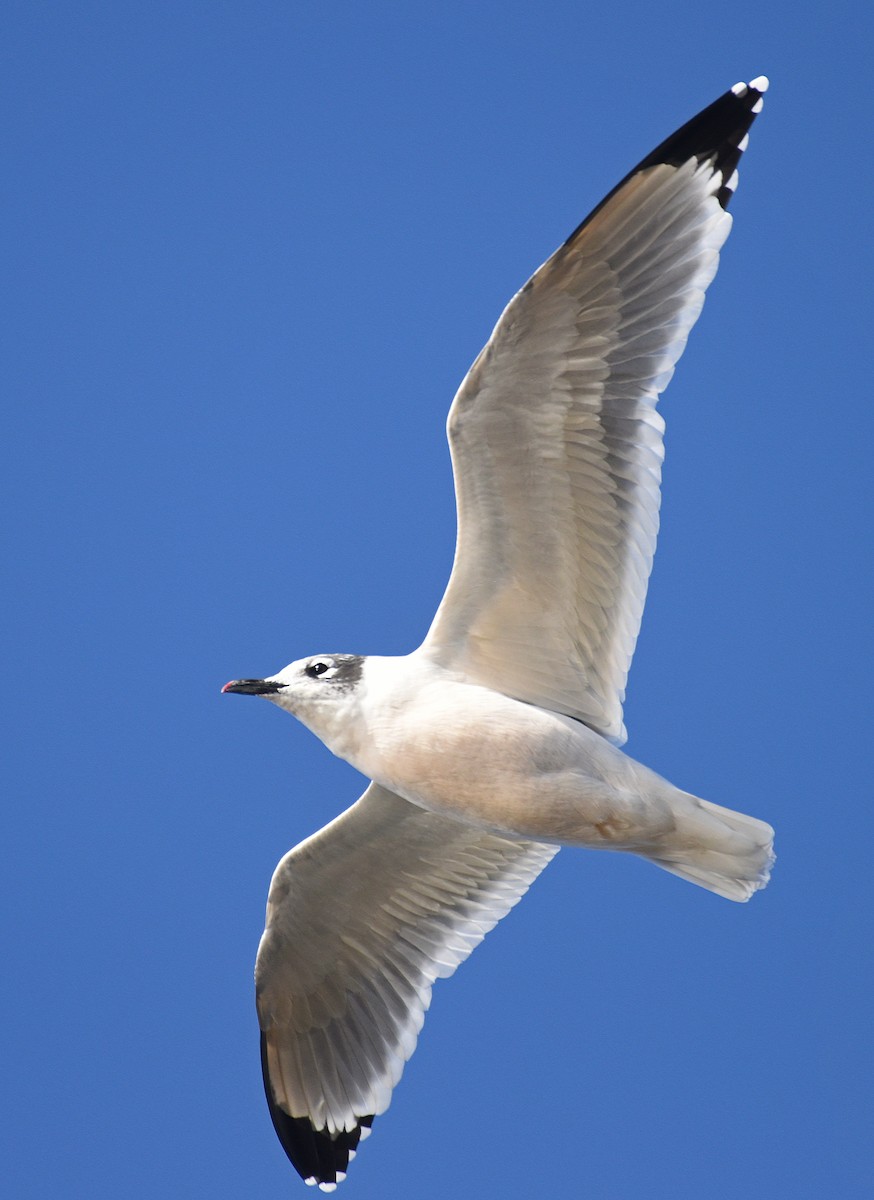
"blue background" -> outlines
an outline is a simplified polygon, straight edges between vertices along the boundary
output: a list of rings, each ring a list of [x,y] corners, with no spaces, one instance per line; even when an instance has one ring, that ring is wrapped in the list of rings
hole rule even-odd
[[[281,1197],[305,1194],[273,1135],[261,1090],[251,976],[270,872],[283,852],[358,797],[361,779],[276,708],[218,694],[226,678],[270,673],[303,654],[336,650],[401,654],[419,644],[442,592],[454,548],[454,510],[443,426],[451,396],[510,295],[616,181],[655,144],[737,80],[768,73],[773,85],[745,156],[724,263],[662,408],[668,423],[662,535],[628,697],[629,751],[684,788],[773,821],[779,860],[770,889],[737,907],[628,858],[565,851],[451,983],[438,985],[418,1053],[343,1187],[348,1198],[577,1195],[607,1200],[870,1195],[871,878],[871,6],[798,6],[783,2],[521,3],[6,2],[2,33],[5,448],[4,731],[11,749],[3,817],[4,1179],[15,1197]]]

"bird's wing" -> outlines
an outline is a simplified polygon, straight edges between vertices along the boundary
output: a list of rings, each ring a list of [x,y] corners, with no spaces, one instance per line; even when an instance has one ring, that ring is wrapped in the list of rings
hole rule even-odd
[[[655,408],[699,314],[732,220],[724,210],[736,184],[736,168],[768,80],[737,85],[664,142],[619,184],[511,301],[455,397],[448,420],[458,511],[458,539],[450,584],[420,652],[476,683],[577,718],[618,744],[625,740],[622,711],[627,675],[638,632],[657,535],[663,423]]]
[[[518,900],[556,852],[557,847],[502,838],[418,808],[374,783],[354,806],[281,859],[270,886],[266,927],[257,956],[256,983],[265,1087],[275,1128],[291,1161],[303,1177],[328,1189],[341,1177],[363,1131],[389,1104],[391,1093],[415,1047],[435,978],[449,976]]]

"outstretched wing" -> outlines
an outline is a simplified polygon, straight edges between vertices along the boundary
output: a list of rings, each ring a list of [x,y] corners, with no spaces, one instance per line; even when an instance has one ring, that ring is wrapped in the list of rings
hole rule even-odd
[[[448,423],[458,505],[458,541],[450,583],[421,651],[478,684],[579,719],[616,743],[625,741],[622,711],[627,675],[638,632],[657,535],[663,423],[655,409],[700,311],[732,220],[724,210],[736,184],[736,168],[768,80],[736,85],[656,149],[619,184],[511,301],[454,399]]]
[[[362,1134],[389,1105],[391,1093],[415,1047],[435,978],[449,976],[521,897],[558,848],[502,838],[418,808],[374,783],[354,806],[281,859],[270,886],[266,927],[257,955],[256,982],[265,1087],[274,1125],[291,1162],[305,1179],[329,1190],[342,1176]]]

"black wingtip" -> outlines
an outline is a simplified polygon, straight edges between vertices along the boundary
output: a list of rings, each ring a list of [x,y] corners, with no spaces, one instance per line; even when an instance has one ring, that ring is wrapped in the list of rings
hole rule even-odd
[[[325,1129],[316,1129],[308,1118],[293,1118],[276,1103],[269,1077],[266,1035],[261,1032],[261,1059],[264,1088],[273,1125],[280,1142],[294,1168],[306,1183],[324,1185],[330,1190],[345,1176],[351,1156],[357,1148],[363,1130],[369,1130],[374,1118],[370,1115],[359,1117],[355,1130],[331,1134]]]
[[[666,163],[678,166],[696,157],[700,162],[712,159],[714,171],[719,171],[723,179],[722,187],[715,195],[724,209],[733,194],[734,186],[733,176],[744,148],[743,141],[763,104],[763,96],[769,85],[768,78],[761,76],[749,83],[738,83],[676,131],[635,167],[631,174],[661,163]]]
[[[715,197],[725,210],[736,185],[735,171],[746,144],[745,139],[753,122],[763,106],[763,96],[769,85],[768,78],[761,76],[748,84],[738,83],[668,137],[630,171],[583,220],[565,241],[568,247],[592,220],[635,175],[644,170],[662,163],[678,166],[692,159],[702,162],[712,159],[714,173],[719,172],[722,181]]]

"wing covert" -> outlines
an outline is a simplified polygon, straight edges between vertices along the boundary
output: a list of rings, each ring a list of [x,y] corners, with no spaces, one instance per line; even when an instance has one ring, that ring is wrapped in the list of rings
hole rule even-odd
[[[520,897],[557,851],[557,847],[501,838],[418,808],[374,783],[354,806],[281,859],[270,885],[266,925],[256,963],[256,985],[265,1087],[275,1128],[291,1161],[303,1177],[328,1189],[343,1175],[349,1159],[374,1116],[385,1111],[422,1026],[435,978],[449,976]]]
[[[656,149],[612,191],[511,301],[456,395],[447,421],[458,508],[458,537],[451,579],[421,652],[482,685],[580,719],[617,744],[625,741],[622,708],[628,671],[639,629],[657,535],[664,425],[655,407],[699,315],[732,221],[724,208],[736,184],[736,167],[768,81],[737,85]]]

